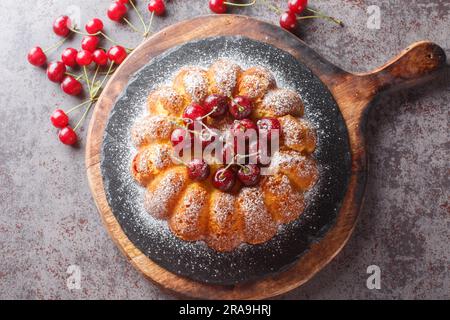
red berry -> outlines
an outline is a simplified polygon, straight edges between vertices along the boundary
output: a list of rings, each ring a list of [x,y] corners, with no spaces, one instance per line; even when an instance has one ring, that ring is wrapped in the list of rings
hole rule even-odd
[[[257,124],[258,128],[260,134],[266,136],[269,141],[273,138],[279,137],[280,132],[281,128],[281,125],[278,119],[274,118],[263,118],[259,120],[258,120]]]
[[[221,14],[226,12],[227,8],[224,2],[224,0],[210,0],[209,2],[209,6],[210,10],[216,13]]]
[[[90,34],[96,34],[103,30],[104,26],[104,25],[101,19],[95,18],[94,18],[87,23],[85,27],[86,31]]]
[[[121,2],[123,1],[117,1],[113,3],[112,3],[109,8],[107,12],[108,17],[112,20],[115,21],[119,21],[124,17],[127,12],[127,8],[124,3]]]
[[[290,11],[287,11],[282,14],[280,18],[280,26],[285,29],[291,31],[296,28],[297,23],[297,19],[296,14]]]
[[[48,78],[50,81],[59,83],[63,80],[65,76],[66,68],[65,64],[59,61],[55,62],[53,62],[48,66],[47,70],[47,74]]]
[[[53,30],[55,34],[65,37],[66,36],[70,33],[70,29],[71,23],[70,18],[67,16],[61,16],[56,19],[53,24]]]
[[[99,39],[97,36],[93,36],[91,35],[89,36],[84,36],[82,40],[81,45],[82,49],[85,50],[92,52],[94,52],[96,49],[99,43]]]
[[[85,66],[90,65],[93,59],[93,56],[91,52],[86,50],[82,50],[80,51],[79,51],[76,58],[76,62],[81,66]]]
[[[236,180],[236,175],[234,171],[230,168],[222,168],[218,170],[217,170],[213,178],[212,182],[214,187],[222,191],[226,192],[231,190],[235,184]]]
[[[61,84],[61,88],[66,94],[70,95],[75,96],[80,94],[82,90],[82,86],[80,82],[71,76],[66,76],[62,82]]]
[[[198,181],[203,181],[207,179],[209,177],[210,173],[210,168],[208,164],[203,160],[199,159],[193,159],[192,161],[188,163],[188,174],[190,179]]]
[[[253,105],[250,99],[244,96],[238,96],[233,99],[229,108],[229,110],[232,115],[235,119],[243,119],[247,117],[252,113],[253,109]]]
[[[308,0],[289,0],[288,3],[289,11],[295,14],[300,14],[306,9]]]
[[[257,165],[253,164],[246,164],[248,165],[243,165],[239,170],[237,174],[238,178],[244,186],[253,186],[259,183],[261,174],[260,168]]]
[[[68,126],[60,130],[58,135],[61,142],[66,145],[73,145],[77,142],[78,138],[76,132],[70,127]]]
[[[75,67],[77,64],[76,59],[78,52],[76,49],[72,48],[66,48],[62,53],[62,61],[66,66],[71,67]]]
[[[214,94],[212,94],[207,97],[204,102],[203,106],[206,111],[209,115],[210,117],[217,118],[224,116],[227,111],[229,107],[229,101],[228,97],[220,95]]]
[[[171,142],[174,147],[184,142],[189,144],[193,137],[191,133],[186,130],[181,128],[178,128],[174,130],[171,135]]]
[[[154,12],[156,15],[160,16],[164,14],[165,10],[165,5],[163,1],[161,0],[151,0],[149,4],[148,5],[148,9],[150,12]]]
[[[108,52],[108,56],[111,61],[117,64],[121,64],[126,58],[127,56],[127,52],[125,48],[121,46],[114,46],[110,48]]]
[[[185,108],[183,115],[183,118],[186,124],[188,124],[189,128],[192,129],[194,128],[194,123],[200,121],[204,118],[207,113],[205,109],[200,105],[196,104],[192,104]]]
[[[69,122],[69,118],[67,114],[62,110],[60,109],[56,109],[51,116],[50,121],[51,119],[52,124],[57,128],[63,128],[67,126]]]
[[[117,2],[119,2],[123,4],[128,4],[129,1],[127,0],[117,0]]]
[[[41,66],[45,64],[47,60],[47,58],[42,48],[38,47],[33,47],[29,52],[27,58],[29,63],[35,66]]]
[[[98,49],[93,52],[93,60],[97,65],[102,66],[103,66],[107,65],[108,61],[108,57],[107,53],[103,50],[102,49]]]

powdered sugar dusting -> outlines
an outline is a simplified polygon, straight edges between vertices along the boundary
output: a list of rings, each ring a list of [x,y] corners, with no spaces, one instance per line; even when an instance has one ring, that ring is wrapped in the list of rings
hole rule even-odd
[[[136,151],[129,134],[131,126],[147,109],[147,98],[150,92],[158,88],[163,84],[170,86],[174,77],[183,66],[190,65],[207,68],[216,60],[223,58],[239,64],[244,70],[256,65],[266,68],[272,72],[277,83],[280,87],[292,89],[299,92],[305,105],[307,120],[313,122],[318,138],[318,147],[314,154],[321,159],[322,155],[330,152],[332,146],[327,144],[327,140],[336,130],[336,124],[333,120],[339,113],[331,116],[326,113],[336,107],[328,105],[332,100],[331,95],[318,96],[312,87],[322,84],[303,67],[292,64],[292,57],[280,51],[241,37],[214,38],[196,43],[191,43],[172,50],[163,56],[151,61],[146,67],[137,73],[115,105],[108,123],[102,151],[102,170],[107,198],[115,216],[128,237],[137,247],[154,261],[170,271],[204,282],[228,284],[254,279],[275,272],[292,261],[292,244],[295,243],[296,254],[301,254],[305,249],[306,238],[318,232],[320,227],[308,221],[317,221],[316,217],[324,217],[324,213],[319,210],[325,203],[332,203],[335,209],[325,211],[325,215],[335,216],[339,205],[336,198],[330,197],[330,192],[336,182],[330,173],[340,169],[324,160],[320,162],[321,180],[305,196],[308,206],[301,218],[287,225],[280,226],[276,237],[261,245],[253,246],[244,244],[226,255],[210,249],[203,241],[188,242],[180,240],[172,234],[166,221],[160,220],[147,213],[142,200],[147,190],[136,185],[129,173],[130,164]],[[333,156],[340,159],[341,155],[333,149]],[[341,144],[347,143],[344,133]]]
[[[228,96],[232,95],[234,91],[237,84],[238,75],[242,72],[241,67],[237,64],[229,60],[225,59],[219,59],[210,66],[209,72],[214,80],[212,91],[218,94]]]
[[[266,94],[260,106],[261,112],[274,116],[280,117],[285,115],[302,116],[304,107],[303,108],[303,103],[299,94],[293,90],[281,88],[276,88],[278,89],[271,90]]]
[[[169,211],[171,208],[171,204],[183,189],[185,185],[186,181],[184,176],[177,171],[173,170],[166,173],[164,177],[150,186],[144,200],[144,205],[147,211],[155,217],[159,219],[166,219],[169,215]]]
[[[190,97],[192,102],[197,103],[202,102],[206,97],[208,93],[208,82],[205,71],[197,68],[192,69],[187,70],[183,80],[186,92]]]

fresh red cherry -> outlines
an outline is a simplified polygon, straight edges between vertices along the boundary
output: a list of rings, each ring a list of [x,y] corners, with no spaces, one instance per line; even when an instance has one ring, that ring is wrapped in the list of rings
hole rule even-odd
[[[122,1],[117,1],[113,3],[112,3],[108,9],[107,14],[109,18],[113,21],[119,21],[124,17],[127,12],[127,8],[124,3],[120,2]]]
[[[246,186],[253,186],[259,183],[261,174],[260,168],[257,165],[253,164],[242,165],[237,174],[237,175],[242,184]]]
[[[225,13],[227,10],[227,8],[224,2],[224,0],[210,0],[209,2],[209,6],[210,10],[214,12],[214,13],[221,14]]]
[[[236,175],[233,169],[229,168],[222,168],[218,170],[217,170],[213,178],[212,182],[214,187],[220,190],[225,192],[229,191],[234,187],[236,180]]]
[[[95,18],[91,20],[86,24],[85,28],[88,34],[96,34],[102,31],[104,27],[104,25],[101,19]]]
[[[187,167],[188,169],[188,174],[190,179],[197,181],[203,181],[207,179],[209,177],[210,173],[210,168],[208,164],[203,160],[199,159],[193,159],[193,160],[189,162]]]
[[[78,52],[76,59],[77,64],[78,64],[81,66],[85,66],[90,65],[93,59],[93,56],[91,52],[86,50],[82,50]]]
[[[294,30],[297,24],[297,19],[296,14],[290,11],[287,11],[282,14],[279,22],[281,27],[289,31],[290,31]]]
[[[194,129],[194,123],[200,121],[205,117],[207,113],[205,109],[200,105],[196,104],[192,104],[185,108],[183,115],[183,118],[185,122],[189,127],[190,129]]]
[[[203,106],[209,116],[215,118],[219,118],[225,115],[229,107],[229,98],[225,96],[216,94],[213,94],[208,96],[205,100],[203,104]]]
[[[154,12],[156,15],[160,16],[164,14],[165,12],[165,5],[163,1],[161,0],[151,0],[149,4],[148,5],[148,9],[150,12]]]
[[[27,57],[29,63],[35,66],[41,66],[45,64],[47,60],[47,58],[44,52],[41,47],[33,47],[29,52]]]
[[[78,141],[78,137],[76,133],[71,127],[68,126],[60,130],[58,135],[61,142],[66,145],[73,145]]]
[[[253,105],[250,99],[244,96],[238,96],[233,99],[229,108],[229,110],[231,114],[234,118],[239,120],[242,119],[247,118],[252,113],[253,109]]]
[[[59,61],[55,62],[53,62],[48,66],[47,70],[47,74],[48,78],[50,81],[59,83],[63,80],[65,76],[66,68],[65,64]]]
[[[75,67],[77,64],[76,59],[78,52],[76,49],[72,48],[66,48],[62,53],[61,59],[64,64],[69,67]]]
[[[288,3],[289,11],[295,14],[301,14],[307,7],[308,0],[289,0]]]
[[[77,80],[71,76],[66,76],[62,82],[61,84],[61,88],[66,94],[70,95],[75,96],[80,94],[82,90],[82,84]]]
[[[97,65],[102,66],[103,66],[107,65],[108,61],[108,57],[107,53],[103,50],[102,49],[98,49],[93,52],[93,60]]]
[[[127,0],[117,0],[117,2],[119,2],[123,4],[128,4],[129,1]]]
[[[171,142],[174,147],[184,142],[189,144],[193,137],[191,133],[186,130],[182,128],[177,128],[172,132],[171,137]]]
[[[51,121],[54,127],[55,126],[57,128],[62,128],[66,127],[69,123],[69,118],[67,114],[62,110],[60,109],[56,109],[52,114],[50,118]]]
[[[70,18],[67,16],[61,16],[56,19],[53,24],[53,29],[54,33],[60,36],[65,37],[70,33],[70,29],[71,23]]]
[[[91,35],[89,36],[84,36],[81,43],[81,46],[83,50],[86,50],[90,52],[94,52],[96,49],[99,43],[99,38],[96,36]]]
[[[273,138],[279,137],[280,132],[281,128],[281,125],[278,119],[274,118],[263,118],[259,120],[258,120],[257,124],[260,135],[261,134],[266,136],[269,141]]]
[[[116,64],[120,64],[125,60],[127,56],[127,52],[125,48],[121,46],[114,46],[109,49],[108,54],[109,59]]]

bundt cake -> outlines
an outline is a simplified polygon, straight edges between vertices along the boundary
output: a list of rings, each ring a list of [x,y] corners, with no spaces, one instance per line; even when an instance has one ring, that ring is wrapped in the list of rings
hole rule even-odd
[[[144,207],[154,218],[167,220],[170,230],[178,237],[186,241],[202,240],[215,251],[231,251],[244,242],[252,245],[264,243],[276,235],[279,225],[295,221],[306,208],[304,193],[312,188],[319,178],[319,170],[313,156],[316,144],[315,132],[310,123],[304,118],[304,107],[300,95],[294,90],[277,87],[273,74],[265,68],[257,66],[244,70],[237,64],[229,60],[219,58],[207,70],[194,66],[183,67],[175,76],[171,86],[163,86],[150,93],[148,100],[148,113],[136,121],[130,132],[131,139],[137,149],[131,165],[131,174],[137,182],[146,188]],[[265,154],[270,161],[263,161]]]

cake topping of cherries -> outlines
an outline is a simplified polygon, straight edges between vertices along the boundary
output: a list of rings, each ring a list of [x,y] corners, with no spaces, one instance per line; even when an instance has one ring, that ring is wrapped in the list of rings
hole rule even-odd
[[[187,164],[189,178],[196,181],[203,181],[207,179],[209,177],[210,173],[210,168],[208,163],[201,159],[194,159]]]
[[[236,182],[236,174],[234,170],[229,167],[225,167],[218,170],[217,170],[213,178],[213,183],[214,187],[222,191],[226,192],[231,191],[231,190],[234,186]]]

